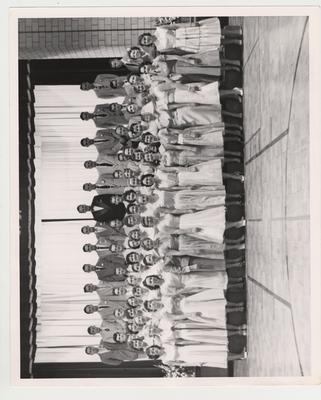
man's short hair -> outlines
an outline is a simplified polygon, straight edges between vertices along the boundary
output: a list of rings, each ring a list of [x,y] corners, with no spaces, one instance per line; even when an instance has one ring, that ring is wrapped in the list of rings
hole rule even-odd
[[[88,309],[88,306],[90,305],[86,305],[84,308],[84,312],[87,314],[91,314],[90,313]]]
[[[89,334],[91,335],[96,334],[91,331],[94,326],[93,327],[92,325],[88,327],[87,330],[88,334]]]

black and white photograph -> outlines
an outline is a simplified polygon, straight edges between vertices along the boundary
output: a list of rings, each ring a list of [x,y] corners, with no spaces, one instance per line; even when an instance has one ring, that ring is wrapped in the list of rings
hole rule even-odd
[[[290,12],[277,15],[240,15],[215,13],[215,7],[191,12],[183,7],[181,14],[170,15],[167,9],[149,8],[130,14],[128,10],[90,16],[45,14],[17,17],[18,59],[18,141],[19,179],[16,183],[19,191],[19,261],[16,286],[19,309],[17,334],[20,339],[17,376],[25,380],[80,378],[159,378],[310,377],[312,373],[310,206],[310,96],[311,46],[309,51],[310,15]]]

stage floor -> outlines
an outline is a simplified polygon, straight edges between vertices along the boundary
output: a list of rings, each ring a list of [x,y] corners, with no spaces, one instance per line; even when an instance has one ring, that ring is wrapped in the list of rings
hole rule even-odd
[[[230,23],[243,25],[244,41],[244,121],[245,143],[245,176],[247,235],[247,252],[248,332],[248,360],[235,362],[234,376],[291,376],[310,375],[310,262],[309,239],[310,220],[309,199],[309,64],[308,19],[303,17],[253,17],[247,18],[231,18]]]

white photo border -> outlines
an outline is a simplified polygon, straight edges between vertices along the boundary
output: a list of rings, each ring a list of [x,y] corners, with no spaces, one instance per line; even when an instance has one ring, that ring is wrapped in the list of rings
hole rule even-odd
[[[10,63],[10,219],[10,361],[11,385],[31,387],[37,386],[70,386],[74,387],[91,386],[128,386],[137,388],[156,387],[177,387],[196,386],[200,388],[215,385],[223,386],[250,385],[286,385],[316,384],[320,382],[320,271],[320,122],[319,118],[320,108],[320,91],[313,88],[320,88],[320,52],[315,50],[320,48],[320,9],[316,7],[199,7],[184,6],[176,7],[172,6],[160,7],[113,7],[71,7],[49,8],[12,8],[9,13]],[[146,378],[134,379],[130,378],[46,379],[21,379],[19,375],[20,367],[20,350],[19,308],[19,196],[18,185],[19,179],[18,156],[18,123],[19,113],[18,106],[18,18],[98,17],[116,17],[169,16],[173,15],[188,16],[304,16],[309,16],[310,98],[310,197],[311,223],[310,227],[311,249],[311,319],[312,323],[311,354],[311,377],[251,377],[241,378],[237,377],[227,378]]]

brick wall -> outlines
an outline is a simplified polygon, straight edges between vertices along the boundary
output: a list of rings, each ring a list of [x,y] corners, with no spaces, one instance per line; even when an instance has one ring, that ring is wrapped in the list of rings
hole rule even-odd
[[[126,48],[137,44],[137,39],[140,34],[144,32],[153,30],[153,18],[120,18],[31,18],[19,19],[19,59],[43,59],[66,58],[80,58],[121,57],[124,53]]]

